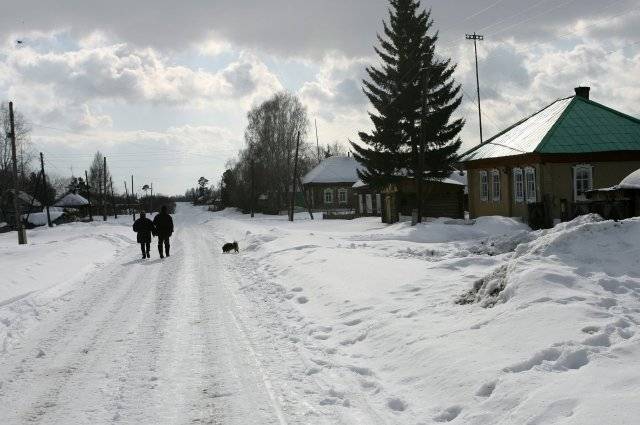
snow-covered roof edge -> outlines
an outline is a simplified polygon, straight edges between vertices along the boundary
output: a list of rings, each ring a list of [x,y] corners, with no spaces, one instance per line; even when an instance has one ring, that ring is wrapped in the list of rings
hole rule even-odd
[[[359,179],[357,171],[363,168],[361,164],[354,158],[350,156],[333,156],[325,159],[304,176],[302,180],[302,184],[319,183],[354,183]]]

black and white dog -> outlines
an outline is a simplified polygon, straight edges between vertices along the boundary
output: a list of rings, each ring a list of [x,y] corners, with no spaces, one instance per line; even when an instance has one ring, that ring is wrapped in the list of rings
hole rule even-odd
[[[235,241],[232,243],[225,243],[222,248],[223,253],[227,253],[232,251],[234,249],[237,254],[239,251],[238,243]]]

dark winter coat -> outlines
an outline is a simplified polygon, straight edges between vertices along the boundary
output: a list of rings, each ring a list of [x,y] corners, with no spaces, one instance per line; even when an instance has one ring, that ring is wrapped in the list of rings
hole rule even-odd
[[[140,218],[135,221],[133,225],[133,229],[137,234],[137,243],[151,243],[152,236],[155,232],[155,228],[153,223],[150,219],[146,218]]]
[[[154,217],[153,223],[155,227],[156,233],[155,233],[158,237],[162,238],[166,238],[171,236],[174,230],[173,225],[173,221],[171,217],[168,213],[163,213],[161,212]]]

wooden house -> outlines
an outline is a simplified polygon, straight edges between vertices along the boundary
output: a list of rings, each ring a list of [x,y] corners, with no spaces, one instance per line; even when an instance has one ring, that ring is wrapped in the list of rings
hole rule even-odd
[[[0,222],[5,222],[12,226],[15,226],[15,212],[13,198],[15,191],[14,189],[10,189],[5,192],[4,196],[0,197]],[[42,204],[37,199],[25,192],[20,191],[18,192],[17,203],[20,214],[24,214],[40,212],[42,209]]]
[[[465,175],[461,175],[456,172],[443,180],[426,180],[423,185],[422,208],[423,217],[437,217],[464,218],[465,192],[466,188]],[[382,209],[381,215],[384,223],[393,223],[399,221],[400,216],[411,216],[417,209],[417,195],[416,184],[413,178],[401,178],[397,183],[389,185],[381,190],[381,199],[376,198],[376,205],[381,205]]]
[[[361,166],[353,157],[347,156],[333,156],[325,159],[302,178],[303,190],[312,210],[317,211],[347,211],[356,209],[357,199],[353,186],[359,179],[357,173]]]
[[[549,227],[555,222],[568,220],[589,211],[588,192],[595,187],[608,187],[617,184],[621,179],[640,167],[640,120],[590,100],[588,87],[577,87],[573,96],[557,100],[504,130],[488,140],[464,153],[459,160],[468,172],[469,208],[472,217],[495,215],[521,217],[533,227]]]

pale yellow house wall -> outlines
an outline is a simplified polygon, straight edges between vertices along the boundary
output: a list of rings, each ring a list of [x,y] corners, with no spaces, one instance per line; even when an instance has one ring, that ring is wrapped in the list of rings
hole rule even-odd
[[[587,164],[593,167],[593,188],[600,188],[609,187],[615,185],[632,172],[640,168],[640,161],[579,162],[571,163],[514,163],[493,167],[489,166],[479,169],[468,167],[469,208],[471,217],[498,215],[527,218],[528,212],[526,200],[522,202],[515,202],[514,189],[513,168],[533,167],[535,171],[536,183],[536,202],[542,202],[546,197],[550,200],[552,218],[559,220],[562,216],[561,206],[564,199],[568,205],[575,202],[574,193],[573,166]],[[493,202],[491,178],[491,169],[499,169],[501,179],[501,197],[500,202]],[[487,202],[480,199],[480,170],[487,171],[489,178],[489,194]]]

